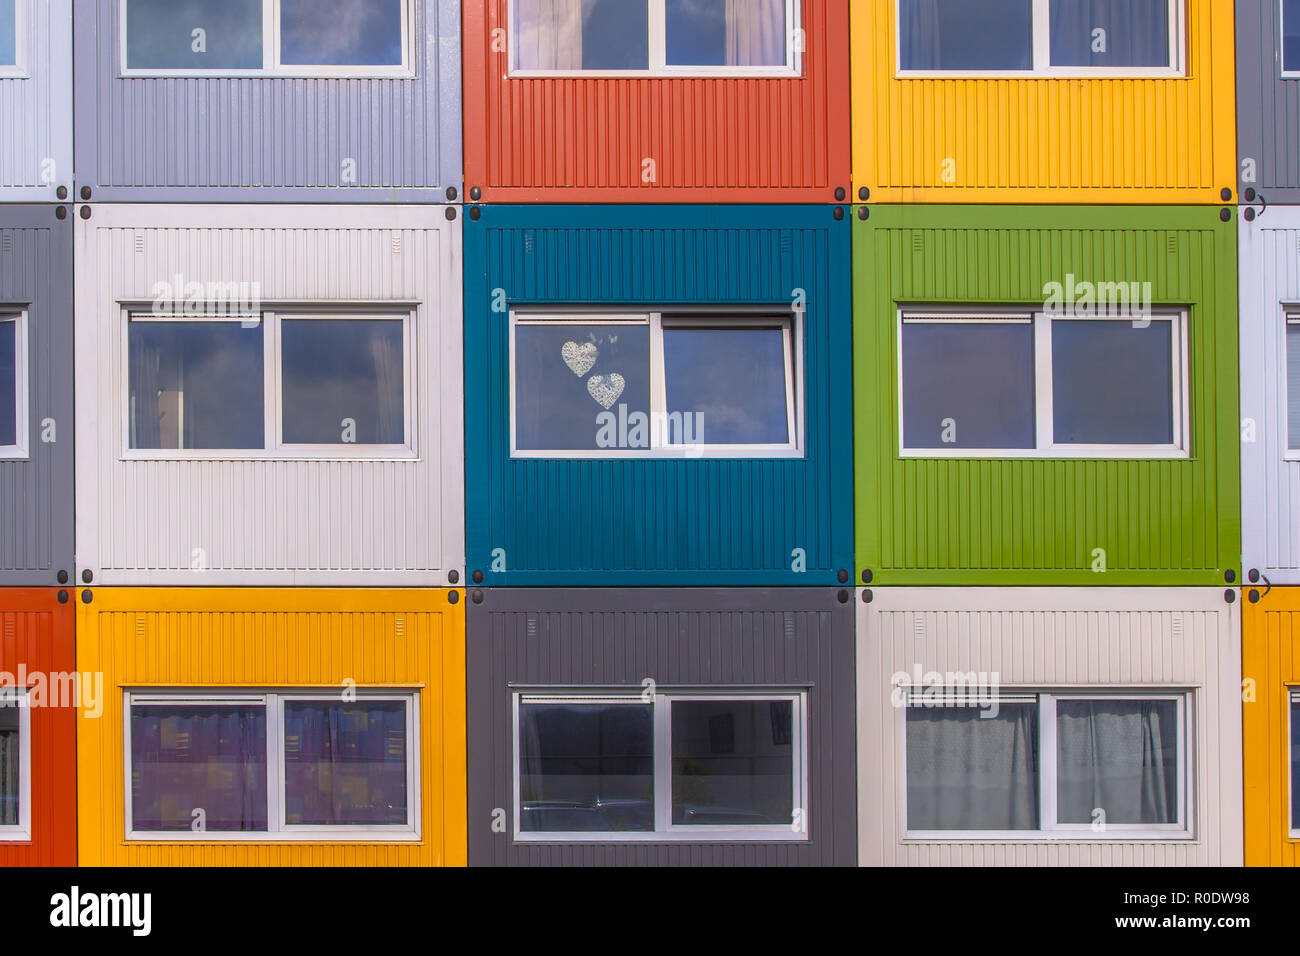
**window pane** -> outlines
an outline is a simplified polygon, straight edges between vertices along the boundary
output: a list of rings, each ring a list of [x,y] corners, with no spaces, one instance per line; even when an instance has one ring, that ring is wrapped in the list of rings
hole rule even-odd
[[[642,831],[654,829],[653,737],[652,706],[635,704],[537,704],[519,706],[520,828],[524,832],[565,831]]]
[[[1288,323],[1286,327],[1287,418],[1288,449],[1300,449],[1300,324],[1292,324]]]
[[[132,826],[137,831],[189,831],[201,820],[207,831],[266,831],[267,823],[266,711],[262,704],[178,704],[168,705],[138,704],[131,707],[130,726],[132,810]]]
[[[17,49],[15,0],[0,0],[0,66],[11,66],[16,65],[16,53]]]
[[[1292,830],[1300,830],[1300,701],[1293,699],[1291,703],[1291,776]]]
[[[17,322],[0,320],[0,446],[15,445],[17,441],[17,355]]]
[[[288,444],[401,444],[405,441],[404,408],[403,324],[402,320],[284,319],[281,323],[283,421],[283,441]]]
[[[1054,436],[1056,444],[1140,444],[1163,445],[1173,444],[1173,322],[1154,320],[1143,329],[1128,321],[1086,319],[1052,321]]]
[[[932,71],[1028,70],[1033,69],[1032,0],[900,0],[900,61],[902,69]]]
[[[1283,70],[1288,72],[1300,71],[1300,0],[1282,0],[1282,54]]]
[[[904,323],[902,329],[904,445],[909,448],[937,448],[1012,449],[1036,447],[1033,325],[983,322],[954,324]]]
[[[20,719],[21,711],[13,699],[0,703],[0,826],[18,826],[21,822],[20,810],[22,761],[20,733]]]
[[[406,703],[399,701],[341,703],[292,701],[284,703],[285,823],[293,825],[402,825],[408,824],[407,777]]]
[[[376,66],[400,66],[402,62],[402,17],[401,0],[281,0],[280,60],[285,65]]]
[[[1051,61],[1053,66],[1165,67],[1170,65],[1169,34],[1169,0],[1052,0],[1050,17]]]
[[[604,447],[650,448],[649,392],[649,325],[517,325],[515,329],[515,425],[518,450],[593,450]],[[614,428],[607,427],[610,417],[600,418],[609,410],[618,421]]]
[[[733,0],[666,0],[666,60],[669,65],[712,66],[784,66],[786,62],[785,0],[747,0],[741,4]]]
[[[517,68],[523,70],[648,70],[648,0],[516,0],[514,35]]]
[[[262,20],[262,0],[126,0],[127,64],[129,69],[179,69],[184,70],[261,69],[263,65]]]
[[[978,707],[909,707],[906,712],[907,825],[910,830],[1020,830],[1038,828],[1038,732],[1036,703],[999,702],[997,709]]]
[[[792,825],[794,776],[791,701],[675,701],[671,703],[672,739],[672,817],[674,825],[723,826]]]
[[[242,327],[238,322],[132,322],[129,326],[130,363],[129,376],[131,431],[129,447],[139,449],[259,449],[264,447],[263,332],[261,325]]]
[[[664,328],[663,337],[668,433],[671,443],[714,444],[786,444],[789,440],[784,332],[780,329],[700,329]]]
[[[1178,820],[1178,705],[1176,701],[1060,700],[1057,704],[1057,782],[1058,822],[1066,824],[1090,824],[1096,821],[1112,824],[1176,824]]]

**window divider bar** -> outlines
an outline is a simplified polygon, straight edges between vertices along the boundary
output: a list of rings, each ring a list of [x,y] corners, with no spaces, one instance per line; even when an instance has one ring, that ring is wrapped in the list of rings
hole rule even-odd
[[[1054,444],[1054,410],[1052,336],[1052,318],[1038,312],[1034,317],[1034,364],[1035,426],[1036,444],[1039,451],[1050,449]]]

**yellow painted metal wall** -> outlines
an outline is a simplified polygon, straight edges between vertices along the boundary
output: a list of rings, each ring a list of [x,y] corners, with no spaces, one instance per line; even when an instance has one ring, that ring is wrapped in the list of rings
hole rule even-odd
[[[464,865],[466,861],[465,644],[464,592],[455,590],[147,588],[107,588],[78,591],[77,663],[81,671],[103,671],[106,701],[102,717],[78,716],[79,862],[86,866]],[[126,841],[124,814],[123,691],[138,688],[258,687],[275,688],[340,688],[349,677],[361,688],[400,685],[420,690],[421,841],[412,843],[168,842]]]
[[[851,6],[854,196],[868,188],[870,202],[1093,203],[1214,203],[1222,201],[1221,189],[1235,187],[1234,5],[1228,0],[1186,0],[1186,76],[1177,78],[997,78],[993,79],[897,78],[896,0],[854,0]]]
[[[1288,698],[1291,687],[1300,686],[1300,588],[1273,588],[1255,604],[1248,599],[1252,589],[1246,589],[1243,606],[1243,710],[1245,809],[1245,863],[1254,866],[1296,866],[1300,861],[1300,840],[1290,838],[1290,784]]]

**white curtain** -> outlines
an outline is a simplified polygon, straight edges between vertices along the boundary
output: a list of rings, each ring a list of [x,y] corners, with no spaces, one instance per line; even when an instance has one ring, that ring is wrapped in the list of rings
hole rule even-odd
[[[404,440],[404,430],[402,426],[404,416],[402,383],[404,371],[402,365],[401,351],[392,338],[382,334],[371,335],[369,344],[376,375],[378,387],[377,427],[374,441],[380,444],[401,444]],[[391,386],[397,382],[397,389]]]
[[[515,42],[517,68],[524,70],[577,70],[582,68],[583,18],[583,0],[517,0],[516,7]]]
[[[784,0],[726,0],[727,64],[731,66],[779,66],[785,63],[786,28]]]
[[[909,707],[906,716],[907,827],[912,830],[1003,830],[1036,829],[1038,825],[1037,704],[1002,702],[996,716],[986,717],[980,707]]]
[[[1169,8],[1167,0],[1054,0],[1051,6],[1051,42],[1053,63],[1060,65],[1160,65],[1168,60]],[[1105,29],[1105,52],[1092,53],[1093,33],[1097,29]]]
[[[1062,823],[1093,823],[1095,810],[1104,811],[1104,822],[1114,824],[1168,824],[1177,823],[1177,703],[1173,701],[1061,701],[1057,705],[1057,734],[1058,820]]]
[[[20,749],[18,730],[0,731],[0,825],[15,826],[19,824],[20,777]]]
[[[939,10],[937,0],[907,0],[900,6],[900,41],[901,65],[905,69],[933,68],[944,62],[941,35]]]

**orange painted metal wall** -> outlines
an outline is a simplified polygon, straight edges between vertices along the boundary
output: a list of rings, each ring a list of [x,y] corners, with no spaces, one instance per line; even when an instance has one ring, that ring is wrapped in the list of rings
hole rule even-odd
[[[465,184],[471,200],[507,202],[834,202],[848,199],[850,172],[849,89],[849,0],[801,0],[804,40],[802,77],[794,78],[613,78],[510,78],[506,44],[508,0],[467,0],[464,6],[464,94]],[[642,182],[643,160],[655,160],[656,183]]]
[[[31,838],[29,842],[0,841],[0,866],[74,866],[77,861],[76,752],[76,707],[41,706],[29,709],[31,752]],[[0,670],[16,682],[25,671],[27,687],[34,688],[33,675],[42,674],[47,682],[52,673],[71,674],[75,668],[75,615],[69,589],[33,588],[29,589],[0,589]],[[63,604],[59,600],[60,592],[68,599]]]

